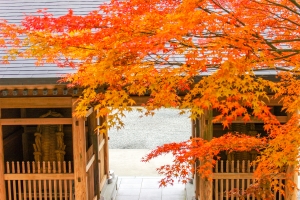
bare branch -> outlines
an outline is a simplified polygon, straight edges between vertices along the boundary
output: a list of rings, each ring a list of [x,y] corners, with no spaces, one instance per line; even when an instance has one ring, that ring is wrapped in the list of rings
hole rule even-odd
[[[287,6],[285,5],[280,4],[269,0],[265,0],[268,2],[276,6],[284,8],[288,10],[297,15],[298,15],[300,14],[296,11],[295,11]]]

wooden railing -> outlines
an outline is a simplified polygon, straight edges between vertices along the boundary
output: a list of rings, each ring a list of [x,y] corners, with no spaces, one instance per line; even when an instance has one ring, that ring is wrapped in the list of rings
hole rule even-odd
[[[20,162],[6,162],[6,173],[4,174],[4,178],[6,185],[6,196],[7,200],[40,200],[44,199],[57,200],[74,200],[74,174],[72,171],[72,167],[71,162],[66,163],[65,161],[63,162]]]
[[[238,200],[238,196],[244,193],[249,186],[254,183],[253,177],[253,173],[255,169],[255,166],[251,165],[250,161],[218,161],[213,171],[212,195],[214,200],[231,200],[235,199]],[[282,200],[284,195],[279,192],[273,192],[275,199]],[[254,194],[247,194],[245,199],[250,200],[256,199]],[[284,177],[278,179],[279,187],[282,187],[284,183]]]

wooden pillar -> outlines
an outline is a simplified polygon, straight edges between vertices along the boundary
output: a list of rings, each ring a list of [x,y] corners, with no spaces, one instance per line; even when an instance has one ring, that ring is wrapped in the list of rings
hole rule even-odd
[[[87,200],[87,194],[86,173],[86,150],[85,123],[85,119],[83,118],[79,118],[73,117],[72,120],[72,128],[73,146],[74,168],[74,175],[75,181],[74,179],[75,191],[75,199],[86,200]],[[75,112],[76,104],[74,104],[75,100],[74,98],[72,101],[72,112]]]
[[[195,171],[197,170],[194,170],[194,183],[192,183],[196,186],[194,187],[195,189],[195,196],[198,198],[200,198],[200,186],[199,188],[200,182],[200,175]],[[200,137],[199,120],[200,119],[195,119],[197,120],[192,120],[192,136],[193,138]],[[197,160],[194,166],[194,169],[196,169],[199,167],[200,163],[198,160]]]
[[[294,189],[286,187],[285,190],[286,199],[289,200],[297,200],[297,194],[298,178],[298,172],[296,170],[296,166],[288,166],[287,169],[286,173],[287,175],[287,180],[293,181],[296,185],[296,187]],[[289,121],[291,117],[292,117],[292,115],[291,113],[287,113],[287,117]],[[296,157],[295,159],[297,159]]]
[[[105,173],[107,176],[108,179],[109,177],[109,149],[108,142],[109,138],[108,135],[108,131],[107,128],[103,134],[104,134],[104,139],[105,141],[103,149],[104,147],[104,163]],[[105,117],[101,117],[100,119],[100,123],[102,124],[108,119]]]
[[[97,199],[100,199],[100,181],[99,164],[98,162],[99,158],[98,154],[99,150],[99,143],[98,145],[99,137],[98,131],[95,132],[96,127],[97,129],[97,123],[96,112],[94,111],[90,116],[90,122],[89,126],[90,130],[89,130],[92,135],[92,140],[94,151],[95,156],[94,173],[94,191],[97,196]]]
[[[199,129],[199,137],[209,141],[212,139],[213,135],[213,126],[212,122],[213,116],[212,110],[207,110],[209,111],[205,111],[204,115],[200,116],[199,119],[199,123],[197,124]],[[211,181],[206,178],[202,178],[200,175],[199,180],[199,185],[197,185],[195,186],[199,188],[199,192],[200,200],[212,200],[212,181]],[[200,163],[201,166],[204,163]],[[209,162],[211,161],[206,161]]]
[[[3,139],[3,135],[1,121],[1,107],[0,109],[0,199],[6,199],[6,197],[5,183],[4,176],[5,170],[4,163],[4,154]]]

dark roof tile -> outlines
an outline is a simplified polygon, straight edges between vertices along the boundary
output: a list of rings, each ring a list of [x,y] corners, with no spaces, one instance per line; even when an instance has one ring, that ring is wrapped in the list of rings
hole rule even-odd
[[[9,1],[0,1],[0,19],[4,19],[11,23],[19,23],[23,19],[25,15],[38,15],[37,10],[47,8],[47,11],[55,16],[61,16],[67,14],[69,9],[73,9],[75,15],[84,15],[94,10],[98,9],[99,6],[105,2],[110,2],[107,0],[70,0],[66,1],[60,0],[13,0]],[[10,64],[0,64],[0,79],[7,79],[2,82],[9,83],[9,79],[19,79],[28,78],[43,79],[48,78],[52,80],[54,78],[59,78],[69,73],[73,73],[77,70],[70,68],[60,68],[53,64],[45,64],[42,66],[35,67],[35,60],[31,59],[24,59],[18,58],[17,60],[10,62]],[[0,57],[4,56],[4,50],[0,48]]]

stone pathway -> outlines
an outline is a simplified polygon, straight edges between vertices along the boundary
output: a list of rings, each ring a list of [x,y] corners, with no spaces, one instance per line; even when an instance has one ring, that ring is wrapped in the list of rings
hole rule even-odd
[[[186,196],[185,185],[176,183],[172,186],[161,188],[157,187],[159,186],[158,182],[162,177],[118,177],[118,186],[117,195],[115,200],[185,200]]]

